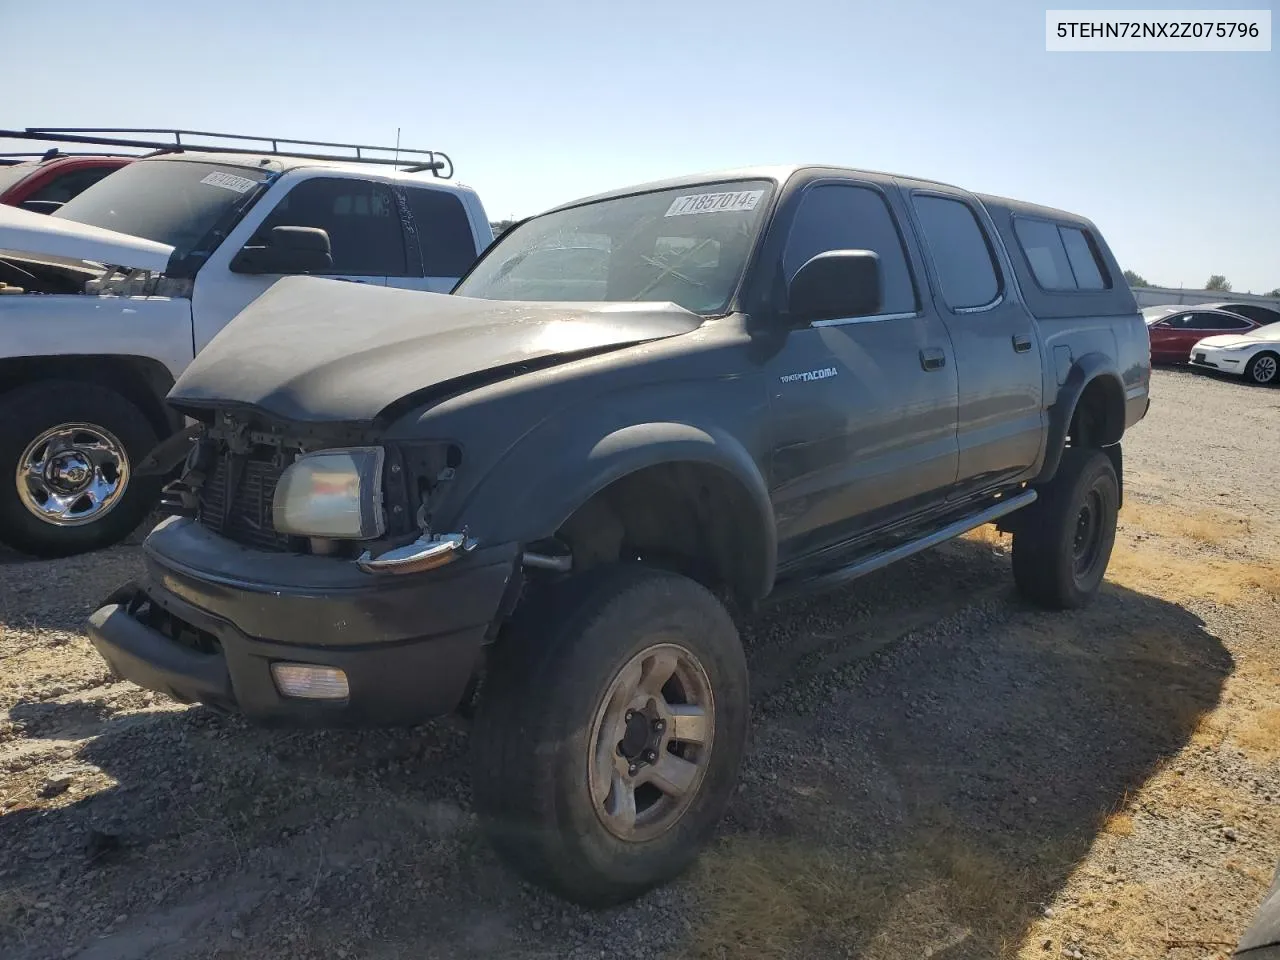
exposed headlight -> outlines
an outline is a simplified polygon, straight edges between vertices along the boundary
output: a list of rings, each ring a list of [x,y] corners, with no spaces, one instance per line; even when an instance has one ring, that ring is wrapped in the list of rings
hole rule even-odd
[[[325,450],[301,456],[283,472],[276,487],[273,500],[274,526],[281,533],[309,537],[362,540],[380,537],[385,531],[381,481],[384,453],[381,446]]]

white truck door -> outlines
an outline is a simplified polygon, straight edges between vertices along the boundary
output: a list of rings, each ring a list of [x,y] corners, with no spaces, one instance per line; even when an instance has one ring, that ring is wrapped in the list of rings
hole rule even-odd
[[[229,321],[279,279],[279,275],[254,275],[231,271],[231,260],[244,245],[263,243],[276,225],[323,228],[329,235],[334,269],[323,277],[386,286],[389,276],[402,277],[409,271],[405,235],[395,196],[385,184],[364,179],[324,174],[277,184],[255,209],[237,227],[197,273],[193,303],[196,351],[203,348]]]
[[[408,209],[405,221],[408,244],[409,262],[406,276],[388,276],[387,284],[392,286],[447,294],[478,256],[475,233],[462,200],[455,191],[402,184],[398,187],[407,201]]]

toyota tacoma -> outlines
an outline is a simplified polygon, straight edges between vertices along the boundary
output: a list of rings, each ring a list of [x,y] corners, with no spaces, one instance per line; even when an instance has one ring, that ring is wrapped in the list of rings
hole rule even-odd
[[[1151,356],[1142,317],[1096,225],[1074,214],[921,180],[825,167],[789,167],[674,179],[569,203],[509,229],[447,296],[294,277],[279,281],[220,332],[178,379],[168,402],[201,427],[167,496],[172,512],[145,541],[146,575],[112,595],[90,618],[91,640],[116,673],[146,687],[271,723],[408,724],[458,709],[474,714],[474,804],[498,852],[525,876],[581,904],[618,903],[679,874],[709,838],[731,794],[746,740],[750,706],[747,669],[735,622],[765,600],[835,586],[989,522],[1011,532],[1013,581],[1024,596],[1047,609],[1080,608],[1098,592],[1111,553],[1122,492],[1122,435],[1147,412]]]

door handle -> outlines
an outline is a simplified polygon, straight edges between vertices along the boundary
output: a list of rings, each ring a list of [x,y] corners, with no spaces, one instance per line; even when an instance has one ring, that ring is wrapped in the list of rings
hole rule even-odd
[[[938,348],[928,348],[920,350],[919,355],[922,368],[926,371],[938,370],[946,366],[946,357],[944,351]]]
[[[1025,353],[1030,351],[1032,346],[1032,341],[1030,337],[1022,335],[1015,334],[1012,338],[1013,349],[1018,353]]]

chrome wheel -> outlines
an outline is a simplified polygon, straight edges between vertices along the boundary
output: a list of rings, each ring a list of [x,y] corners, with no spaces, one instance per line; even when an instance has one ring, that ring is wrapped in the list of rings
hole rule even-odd
[[[1253,362],[1252,369],[1252,378],[1256,383],[1265,384],[1273,382],[1277,378],[1278,366],[1276,358],[1268,354],[1259,355]]]
[[[102,427],[86,423],[67,423],[45,430],[29,444],[19,459],[16,472],[16,482],[19,498],[29,513],[50,524],[62,527],[79,526],[99,520],[119,503],[129,482],[129,463],[123,446],[114,435]]]
[[[684,813],[700,787],[707,768],[715,732],[714,699],[706,671],[691,652],[678,644],[662,643],[650,647],[633,657],[616,675],[595,714],[589,742],[592,749],[588,767],[588,783],[595,812],[608,831],[621,840],[648,841],[669,829]]]

